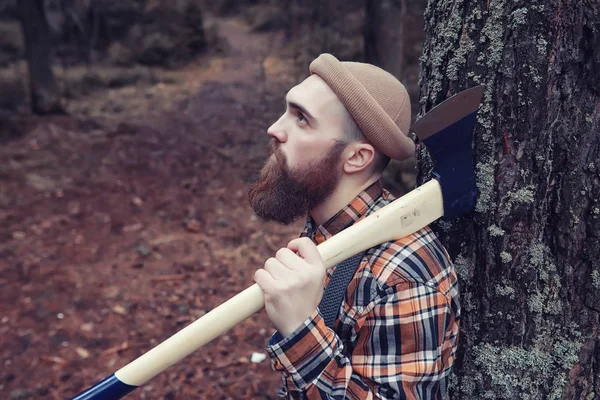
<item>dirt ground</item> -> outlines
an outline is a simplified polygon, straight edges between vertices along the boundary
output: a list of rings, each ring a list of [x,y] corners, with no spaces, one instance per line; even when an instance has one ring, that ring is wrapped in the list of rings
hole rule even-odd
[[[207,56],[178,71],[175,78],[140,84],[93,92],[68,104],[69,117],[7,116],[0,118],[0,128],[6,140],[0,146],[0,399],[65,399],[104,378],[253,283],[252,274],[276,250],[298,234],[300,223],[288,227],[258,222],[245,199],[250,180],[255,178],[267,154],[266,128],[283,109],[283,96],[299,76],[289,73],[294,61],[283,55],[280,35],[252,33],[238,20],[224,20],[220,28],[232,47],[225,57]],[[166,371],[127,397],[133,399],[276,399],[280,376],[271,371],[268,360],[251,363],[252,353],[262,353],[272,329],[264,310]]]

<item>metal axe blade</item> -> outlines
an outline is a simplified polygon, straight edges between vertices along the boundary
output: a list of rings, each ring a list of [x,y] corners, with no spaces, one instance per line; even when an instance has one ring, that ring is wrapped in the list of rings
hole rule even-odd
[[[434,162],[434,175],[440,184],[442,191],[444,210],[444,219],[452,219],[471,211],[475,206],[477,198],[477,192],[475,175],[472,158],[472,141],[477,112],[484,90],[484,86],[478,86],[461,92],[451,97],[435,107],[412,125],[411,129],[426,146]]]

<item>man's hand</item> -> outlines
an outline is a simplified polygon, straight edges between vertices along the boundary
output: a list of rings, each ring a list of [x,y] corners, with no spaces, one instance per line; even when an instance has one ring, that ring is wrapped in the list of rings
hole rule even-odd
[[[265,308],[269,317],[277,330],[285,337],[295,331],[316,309],[322,297],[324,280],[326,274],[322,259],[315,244],[309,239],[305,237],[291,241],[286,248],[279,249],[274,258],[269,258],[265,263],[264,268],[256,271],[254,278],[264,293],[265,297]]]

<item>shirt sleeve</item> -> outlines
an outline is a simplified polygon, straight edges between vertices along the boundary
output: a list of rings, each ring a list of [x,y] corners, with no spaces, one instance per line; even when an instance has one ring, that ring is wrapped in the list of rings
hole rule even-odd
[[[326,326],[318,310],[288,337],[282,338],[278,332],[270,339],[267,349],[274,369],[283,374],[286,397],[292,399],[436,399],[448,369],[446,364],[454,358],[447,352],[454,352],[452,335],[458,335],[457,329],[446,329],[456,326],[450,304],[450,299],[433,287],[412,282],[402,282],[386,291],[356,315],[354,349],[345,349],[344,344],[335,332]]]

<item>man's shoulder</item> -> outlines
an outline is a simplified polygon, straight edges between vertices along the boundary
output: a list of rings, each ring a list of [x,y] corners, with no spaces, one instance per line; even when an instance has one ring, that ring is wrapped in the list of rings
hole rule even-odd
[[[404,238],[380,244],[370,249],[365,253],[366,263],[366,273],[376,280],[380,289],[385,290],[390,287],[405,283],[409,285],[424,285],[436,287],[454,275],[452,263],[447,252],[435,234],[428,226]],[[442,284],[442,292],[446,289],[447,284]]]

